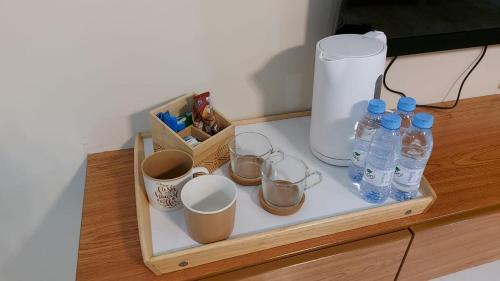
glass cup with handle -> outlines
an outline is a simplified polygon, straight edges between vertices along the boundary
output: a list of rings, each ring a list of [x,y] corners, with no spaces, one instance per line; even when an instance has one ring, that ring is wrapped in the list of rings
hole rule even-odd
[[[232,171],[235,175],[245,179],[252,179],[250,180],[260,179],[261,175],[260,169],[263,162],[272,155],[277,154],[284,154],[281,150],[274,148],[268,138],[263,134],[255,132],[244,132],[236,135],[231,141],[229,146],[230,154],[230,163]]]
[[[302,199],[304,191],[316,185],[322,181],[322,174],[318,171],[310,171],[305,162],[298,158],[287,154],[275,154],[264,161],[261,167],[263,197],[268,203],[278,207],[289,207],[297,205]]]

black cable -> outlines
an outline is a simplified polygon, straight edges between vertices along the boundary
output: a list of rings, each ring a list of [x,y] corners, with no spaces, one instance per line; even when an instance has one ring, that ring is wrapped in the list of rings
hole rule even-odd
[[[457,97],[453,105],[448,107],[444,106],[424,105],[418,105],[416,106],[424,108],[443,109],[452,109],[456,107],[458,103],[459,102],[463,87],[465,83],[470,75],[479,64],[482,60],[487,50],[487,46],[484,46],[481,54],[479,58],[474,65],[467,74],[464,79],[463,79],[458,92]]]
[[[390,62],[386,68],[384,72],[383,80],[383,84],[386,89],[391,92],[399,95],[402,97],[406,97],[406,95],[402,92],[391,89],[387,84],[386,81],[387,74],[389,70],[397,58],[399,56],[394,56],[392,60]]]
[[[488,46],[484,46],[480,56],[462,81],[458,92],[457,97],[453,105],[451,106],[445,106],[423,105],[418,105],[416,106],[424,108],[441,109],[452,109],[456,107],[460,99],[461,93],[464,85],[470,75],[475,69],[477,67],[484,57],[486,53],[487,49]],[[385,79],[386,79],[386,75],[388,71],[396,59],[397,57],[396,55],[391,61],[384,72],[383,84],[386,89],[391,92],[399,95],[403,97],[407,96],[402,92],[391,89],[387,86]]]

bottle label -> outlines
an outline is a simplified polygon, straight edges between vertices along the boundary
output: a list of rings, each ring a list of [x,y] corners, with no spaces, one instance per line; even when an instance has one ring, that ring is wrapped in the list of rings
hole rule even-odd
[[[364,151],[358,150],[353,151],[353,152],[351,160],[353,164],[359,167],[364,167],[365,163],[366,154],[368,154]]]
[[[413,186],[419,184],[424,171],[424,168],[414,169],[407,168],[399,164],[396,167],[394,174],[394,181],[395,181],[403,185]]]
[[[364,170],[363,179],[366,182],[379,187],[389,186],[392,180],[394,174],[394,170],[384,170],[373,167],[371,164],[367,163],[366,162],[366,166]]]

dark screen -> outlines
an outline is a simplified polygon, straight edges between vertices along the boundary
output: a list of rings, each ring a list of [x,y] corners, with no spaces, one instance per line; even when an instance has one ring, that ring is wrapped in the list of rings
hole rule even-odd
[[[364,33],[371,30],[381,30],[388,36],[388,56],[427,52],[478,46],[496,44],[500,43],[500,0],[426,0],[401,0],[397,1],[391,0],[344,0],[338,20],[336,33]]]

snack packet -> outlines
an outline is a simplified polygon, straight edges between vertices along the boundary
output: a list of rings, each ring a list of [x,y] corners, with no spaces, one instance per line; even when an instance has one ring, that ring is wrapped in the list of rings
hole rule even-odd
[[[194,126],[210,135],[215,135],[219,130],[218,126],[214,112],[210,103],[210,92],[206,92],[201,94],[193,96],[193,112],[192,116],[193,120],[193,126]]]

